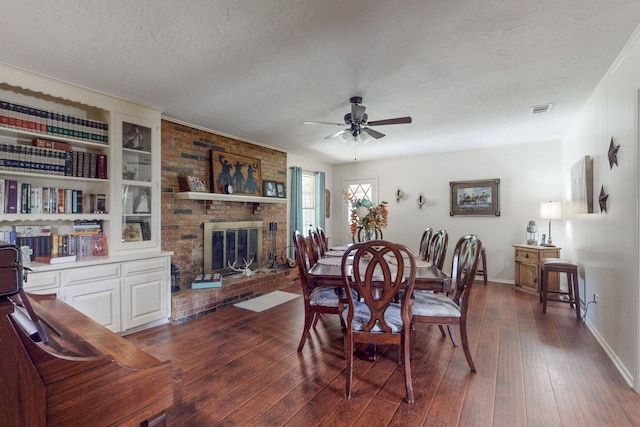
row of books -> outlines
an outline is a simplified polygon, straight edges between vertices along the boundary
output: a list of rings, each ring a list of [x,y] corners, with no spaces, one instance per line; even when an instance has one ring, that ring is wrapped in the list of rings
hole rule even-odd
[[[105,122],[76,117],[42,109],[23,105],[11,102],[0,100],[0,126],[33,132],[65,137],[94,142],[103,143],[108,143],[108,124]]]
[[[107,213],[106,206],[106,194],[85,193],[81,190],[52,187],[41,187],[15,180],[0,178],[0,199],[4,203],[0,203],[0,214],[68,214]]]
[[[78,257],[86,257],[95,255],[96,243],[102,239],[102,221],[96,220],[74,220],[73,232],[68,234],[54,233],[50,225],[15,225],[11,231],[0,231],[0,240],[19,246],[29,246],[31,250],[31,261],[51,263],[73,261]]]
[[[47,175],[68,176],[103,179],[108,179],[107,162],[107,155],[100,153],[73,151],[69,145],[69,151],[57,149],[2,143],[0,147],[0,170],[35,173]],[[38,144],[44,140],[33,140]]]

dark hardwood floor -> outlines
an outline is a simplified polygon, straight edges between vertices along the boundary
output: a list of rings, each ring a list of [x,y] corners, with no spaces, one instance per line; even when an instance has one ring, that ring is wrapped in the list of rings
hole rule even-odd
[[[345,365],[339,321],[336,316],[325,316],[300,354],[296,350],[303,323],[303,305],[299,298],[261,313],[230,307],[179,325],[163,325],[125,337],[161,360],[171,359],[182,371],[181,385],[176,388],[176,403],[168,413],[168,424],[183,426],[245,425],[268,426],[288,425],[293,426],[379,426],[390,425],[413,426],[640,426],[640,397],[626,383],[586,327],[566,304],[551,305],[543,316],[537,297],[516,291],[511,284],[475,284],[470,312],[469,335],[477,373],[471,375],[461,348],[454,348],[449,339],[442,339],[438,328],[417,324],[417,340],[412,369],[415,405],[404,402],[405,390],[395,348],[379,347],[377,361],[356,360],[351,400],[344,399]]]

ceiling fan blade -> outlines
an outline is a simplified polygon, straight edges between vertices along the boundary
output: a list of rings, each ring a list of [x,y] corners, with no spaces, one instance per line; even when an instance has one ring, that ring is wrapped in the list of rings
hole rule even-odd
[[[402,117],[390,119],[374,121],[370,121],[366,124],[369,126],[392,125],[393,124],[405,124],[410,123],[412,122],[412,118],[408,116],[406,117]]]
[[[321,121],[303,121],[303,124],[321,124],[334,125],[343,126],[346,124],[344,123],[325,122]]]
[[[359,123],[362,121],[366,107],[358,104],[352,104],[352,108],[351,115],[353,121]]]
[[[379,139],[385,136],[386,135],[379,132],[369,128],[368,127],[364,127],[363,129],[362,127],[362,131],[367,133],[369,135],[376,139]]]
[[[344,129],[340,131],[339,131],[328,136],[323,139],[328,139],[335,138],[344,134],[347,132],[349,132],[350,129]],[[344,126],[344,125],[345,124],[341,125]]]

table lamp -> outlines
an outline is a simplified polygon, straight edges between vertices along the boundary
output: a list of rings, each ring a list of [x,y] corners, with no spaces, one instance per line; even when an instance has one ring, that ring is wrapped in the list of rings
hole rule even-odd
[[[561,220],[561,203],[549,201],[550,202],[542,202],[540,205],[540,216],[541,218],[549,221],[549,225],[548,238],[546,243],[543,242],[543,246],[554,247],[552,240],[551,233],[551,220]]]

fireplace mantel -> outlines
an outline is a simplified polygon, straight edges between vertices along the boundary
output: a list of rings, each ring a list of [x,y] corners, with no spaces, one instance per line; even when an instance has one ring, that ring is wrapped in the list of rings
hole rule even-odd
[[[261,203],[287,203],[287,198],[266,197],[232,194],[209,193],[203,192],[179,192],[175,194],[177,199],[192,200],[208,200],[223,201],[238,202]]]

